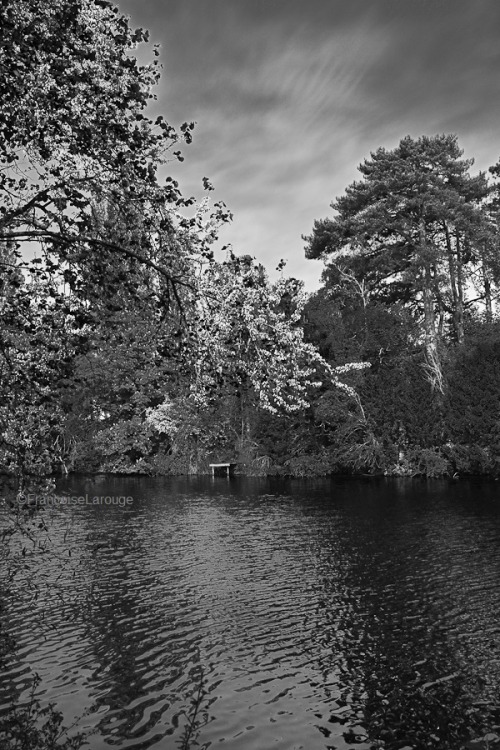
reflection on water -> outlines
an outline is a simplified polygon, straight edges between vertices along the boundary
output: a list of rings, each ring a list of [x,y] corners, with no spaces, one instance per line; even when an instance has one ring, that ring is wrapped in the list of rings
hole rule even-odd
[[[1,681],[1,700],[26,699],[34,672],[41,676],[42,701],[54,701],[69,723],[78,717],[78,729],[91,730],[89,748],[178,748],[190,702],[202,683],[204,698],[194,727],[199,747],[227,746],[234,750],[368,748],[381,739],[389,750],[403,746],[453,748],[453,737],[481,731],[481,714],[500,706],[500,489],[496,484],[425,482],[402,480],[287,482],[240,479],[71,478],[60,489],[66,493],[134,497],[131,506],[75,506],[43,510],[52,539],[48,551],[28,559],[30,587],[17,585],[7,604],[7,622],[18,643]]]

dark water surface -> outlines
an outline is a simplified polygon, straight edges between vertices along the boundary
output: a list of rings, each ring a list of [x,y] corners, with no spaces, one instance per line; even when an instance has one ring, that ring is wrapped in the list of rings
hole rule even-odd
[[[34,673],[40,674],[39,694],[43,704],[53,700],[69,724],[78,717],[78,729],[94,730],[88,741],[91,748],[179,748],[191,700],[201,686],[205,693],[193,726],[194,747],[240,750],[311,750],[369,748],[378,737],[389,747],[455,747],[449,737],[485,732],[500,703],[500,486],[494,483],[393,480],[275,481],[242,479],[100,478],[71,478],[58,489],[65,493],[133,497],[131,506],[70,506],[42,511],[51,535],[45,552],[25,555],[28,586],[15,582],[6,606],[6,622],[18,642],[0,681],[0,703],[27,698]]]

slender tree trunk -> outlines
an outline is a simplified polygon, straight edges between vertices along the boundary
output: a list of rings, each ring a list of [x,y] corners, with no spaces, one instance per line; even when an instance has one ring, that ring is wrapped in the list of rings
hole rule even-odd
[[[430,263],[426,262],[424,270],[423,303],[424,301],[424,325],[426,345],[427,350],[436,348],[437,339],[434,306],[434,301],[432,291],[432,275]]]
[[[491,286],[490,280],[486,274],[484,276],[485,302],[485,314],[487,323],[492,323],[493,319],[492,307]]]
[[[493,319],[492,303],[491,284],[485,258],[485,250],[483,246],[481,261],[483,281],[485,298],[485,318],[487,323],[492,323]]]
[[[426,367],[428,376],[432,389],[441,393],[444,392],[443,378],[438,346],[434,306],[433,285],[433,280],[431,262],[427,252],[429,251],[424,221],[420,221],[420,249],[422,254],[424,267],[423,280],[424,329],[426,358],[427,362]]]
[[[445,311],[443,309],[441,305],[439,306],[438,323],[437,330],[438,340],[442,340],[444,332],[445,315]]]
[[[460,343],[463,338],[463,303],[461,308],[458,287],[458,283],[457,264],[452,244],[450,232],[447,224],[444,220],[443,225],[445,233],[447,253],[451,293],[452,297],[452,312],[453,328],[456,340]],[[460,308],[462,311],[462,320],[460,317]]]
[[[463,265],[460,235],[458,230],[456,230],[456,264],[457,272],[456,276],[457,280],[457,293],[456,316],[456,330],[457,340],[459,344],[462,344],[464,340],[464,306],[463,283]]]
[[[235,448],[239,460],[247,463],[251,462],[252,444],[251,403],[248,392],[248,387],[246,382],[241,382],[240,387],[239,405],[240,411],[240,431]]]

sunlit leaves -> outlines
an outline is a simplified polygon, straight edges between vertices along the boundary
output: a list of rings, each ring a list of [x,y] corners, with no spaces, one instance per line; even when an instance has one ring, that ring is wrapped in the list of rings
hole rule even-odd
[[[262,266],[256,266],[249,257],[237,258],[233,256],[225,264],[213,265],[206,271],[201,280],[196,322],[196,357],[194,364],[196,376],[192,387],[193,397],[201,403],[215,393],[221,380],[232,382],[239,389],[250,388],[261,408],[274,413],[294,412],[308,407],[310,390],[319,386],[325,377],[353,396],[353,390],[338,379],[340,375],[359,365],[346,365],[340,372],[329,367],[314,347],[304,341],[300,318],[306,298],[301,283],[293,279],[282,279],[271,285]]]

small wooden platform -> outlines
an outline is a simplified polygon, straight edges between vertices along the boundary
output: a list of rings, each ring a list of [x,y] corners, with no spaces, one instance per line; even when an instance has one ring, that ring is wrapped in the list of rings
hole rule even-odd
[[[209,464],[213,478],[215,475],[217,470],[224,471],[228,478],[233,471],[236,465],[236,463],[227,462],[229,463],[219,463]]]

